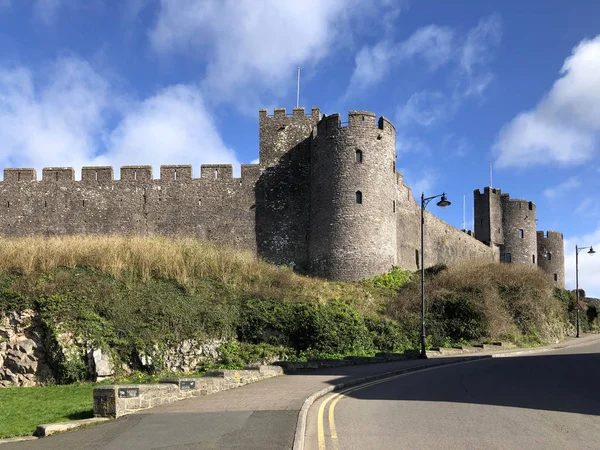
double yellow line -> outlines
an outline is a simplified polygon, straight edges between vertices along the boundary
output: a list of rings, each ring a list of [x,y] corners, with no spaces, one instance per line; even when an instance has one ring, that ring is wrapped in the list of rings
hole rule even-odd
[[[327,450],[325,435],[324,414],[330,401],[328,414],[329,434],[331,444],[331,448],[335,450],[339,449],[339,444],[335,422],[335,408],[338,402],[348,394],[355,391],[363,389],[382,383],[386,382],[408,375],[413,372],[409,372],[392,376],[371,382],[355,387],[350,387],[328,397],[321,403],[318,413],[317,423],[318,445],[318,450]]]
[[[402,377],[460,364],[476,362],[480,359],[474,359],[472,360],[460,361],[452,362],[447,364],[433,365],[430,367],[414,367],[406,372],[359,385],[355,387],[350,387],[342,390],[338,393],[332,394],[321,403],[318,414],[317,432],[318,436],[318,450],[327,450],[325,435],[324,414],[330,401],[328,416],[329,434],[332,449],[339,450],[339,444],[334,415],[336,404],[348,394],[352,392],[370,387],[379,384],[391,381]]]

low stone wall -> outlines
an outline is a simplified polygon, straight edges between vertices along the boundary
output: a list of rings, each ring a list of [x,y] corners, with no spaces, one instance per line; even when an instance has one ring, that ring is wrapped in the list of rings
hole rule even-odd
[[[93,396],[95,417],[111,417],[115,418],[138,411],[170,403],[187,398],[207,395],[277,376],[283,375],[283,369],[278,366],[258,366],[260,367],[243,370],[216,370],[208,371],[204,377],[182,377],[161,379],[159,384],[144,384],[110,385],[95,387]]]

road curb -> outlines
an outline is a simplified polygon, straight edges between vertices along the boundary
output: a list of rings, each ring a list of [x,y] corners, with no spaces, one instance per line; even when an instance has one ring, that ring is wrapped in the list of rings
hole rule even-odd
[[[308,411],[314,402],[321,397],[331,392],[358,385],[402,374],[409,373],[431,368],[459,364],[482,359],[491,359],[489,355],[476,355],[463,357],[458,361],[446,361],[437,363],[420,365],[412,367],[382,373],[356,379],[326,387],[308,397],[304,402],[299,412],[293,446],[293,450],[303,450],[305,438]]]

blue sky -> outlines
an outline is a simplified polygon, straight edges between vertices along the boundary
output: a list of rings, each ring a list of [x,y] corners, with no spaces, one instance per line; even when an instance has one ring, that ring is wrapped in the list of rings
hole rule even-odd
[[[600,3],[594,0],[537,2],[358,0],[299,1],[241,0],[0,0],[0,167],[20,167],[151,164],[157,177],[159,164],[192,163],[197,177],[200,163],[232,163],[239,174],[239,164],[253,162],[258,156],[258,109],[295,106],[296,66],[302,66],[300,105],[320,107],[325,114],[363,108],[392,119],[397,129],[398,167],[416,195],[447,192],[454,206],[435,214],[461,228],[463,195],[467,198],[467,224],[470,228],[473,190],[489,184],[489,163],[494,163],[494,187],[537,203],[538,229],[564,231],[566,240],[568,288],[574,285],[574,245],[600,245],[600,204],[597,199],[600,169]],[[593,295],[600,296],[600,256],[581,254],[580,285]]]

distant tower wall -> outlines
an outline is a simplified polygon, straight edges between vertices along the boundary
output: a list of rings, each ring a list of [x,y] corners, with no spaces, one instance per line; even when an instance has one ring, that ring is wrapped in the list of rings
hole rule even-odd
[[[489,187],[485,187],[482,194],[479,189],[474,191],[474,197],[475,221],[474,226],[475,238],[489,245],[502,246],[504,241],[502,222],[502,213],[501,190]]]
[[[342,126],[338,113],[324,118],[318,124],[316,137],[311,156],[311,181],[309,263],[311,273],[330,279],[341,280],[358,280],[390,270],[397,263],[396,240],[396,214],[395,129],[387,119],[381,118],[378,122],[374,113],[363,111],[350,111],[347,126]]]
[[[256,186],[256,241],[259,255],[272,264],[290,266],[301,271],[306,271],[308,263],[308,234],[310,190],[310,157],[313,133],[320,117],[320,110],[314,107],[310,114],[306,116],[304,108],[294,108],[292,115],[287,115],[285,108],[277,108],[270,117],[265,109],[259,112],[260,132],[260,165],[262,173]]]
[[[564,257],[564,242],[562,233],[555,231],[547,231],[549,232],[537,231],[537,253],[538,265],[540,269],[549,275],[556,286],[561,288],[565,288]]]
[[[502,202],[503,232],[504,244],[501,248],[501,261],[517,264],[536,264],[537,256],[536,208],[534,203],[526,200],[518,199],[511,199],[507,193],[501,196]]]
[[[269,116],[266,108],[259,111],[259,130],[260,164],[265,167],[271,166],[279,164],[287,153],[299,144],[309,139],[313,130],[320,119],[321,115],[319,108],[313,107],[310,115],[305,115],[305,108],[294,108],[292,115],[287,115],[286,108],[276,108],[273,115]]]

